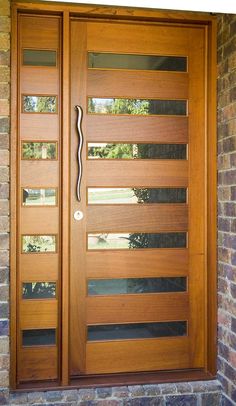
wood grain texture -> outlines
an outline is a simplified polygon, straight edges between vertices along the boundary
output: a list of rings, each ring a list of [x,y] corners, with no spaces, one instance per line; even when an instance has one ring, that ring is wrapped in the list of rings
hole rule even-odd
[[[87,187],[104,187],[108,186],[115,187],[130,187],[130,185],[137,187],[152,187],[167,186],[186,187],[188,184],[188,162],[183,160],[176,161],[170,160],[151,161],[145,160],[133,160],[128,161],[122,160],[111,162],[104,160],[95,161],[89,160],[87,163]]]
[[[58,301],[55,299],[47,300],[49,299],[39,300],[34,300],[28,299],[30,300],[20,300],[20,328],[25,329],[56,328],[58,325]]]
[[[23,66],[21,69],[21,93],[26,94],[44,94],[53,95],[58,94],[59,90],[58,75],[58,68],[36,67]]]
[[[86,298],[87,311],[87,324],[125,323],[134,322],[145,322],[183,320],[188,320],[188,293],[162,293],[160,294],[148,294],[122,295],[91,297],[92,296]]]
[[[160,117],[148,116],[125,116],[93,115],[88,115],[87,120],[86,138],[88,142],[112,142],[116,141],[125,142],[136,142],[141,141],[157,143],[188,143],[188,117],[166,117],[158,116]],[[106,128],[106,132],[104,132],[104,128]]]
[[[151,250],[144,252],[133,251],[125,252],[115,252],[117,251],[109,252],[87,252],[86,257],[86,270],[87,278],[112,278],[147,277],[188,276],[188,249],[162,249],[160,250]]]
[[[48,140],[58,140],[59,126],[58,115],[54,114],[44,114],[42,119],[42,114],[23,114],[23,112],[20,116],[20,138],[24,140],[41,140],[39,141]]]
[[[108,70],[94,70],[90,69],[88,73],[88,80],[87,89],[88,95],[95,97],[117,97],[144,98],[183,99],[187,99],[188,95],[188,74],[182,72],[180,73],[174,72],[130,71],[126,70],[122,71]]]
[[[58,376],[57,369],[58,371],[58,363],[57,348],[53,346],[51,347],[41,346],[43,347],[27,348],[22,348],[19,357],[18,369],[18,373],[21,382],[26,381],[33,380],[31,381],[39,380],[52,379],[56,379]]]
[[[131,232],[148,232],[153,233],[161,231],[185,231],[188,227],[188,209],[186,204],[155,204],[153,205],[132,205],[128,207],[125,207],[121,205],[117,206],[108,206],[104,207],[100,206],[88,206],[88,211],[87,232],[102,232],[103,230],[106,232]]]
[[[37,260],[32,261],[31,255],[25,254],[21,254],[20,259],[21,277],[22,281],[40,281],[38,280],[56,281],[58,278],[58,254],[52,253],[43,253],[37,256]]]
[[[187,337],[182,337],[180,338],[151,339],[143,340],[133,340],[93,343],[87,343],[86,347],[87,359],[86,366],[88,373],[109,373],[131,371],[156,370],[158,366],[161,370],[170,369],[180,369],[189,367],[188,342],[189,341]]]
[[[45,188],[46,187],[57,187],[59,182],[59,166],[58,161],[42,160],[22,160],[21,165],[21,187],[27,187],[30,185],[31,188],[38,187],[39,184],[43,184]]]
[[[21,43],[22,48],[31,48],[42,49],[57,50],[59,46],[59,18],[55,16],[56,17],[34,16],[26,15],[21,17],[20,21]]]
[[[53,207],[49,208],[45,207],[22,207],[21,212],[21,223],[22,225],[21,230],[22,234],[57,234],[59,230],[59,224],[58,220],[59,216],[59,211],[58,207]]]

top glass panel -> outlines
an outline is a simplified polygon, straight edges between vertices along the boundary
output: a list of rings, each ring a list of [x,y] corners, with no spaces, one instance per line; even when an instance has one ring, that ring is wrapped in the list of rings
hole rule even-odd
[[[57,52],[52,50],[46,50],[28,49],[24,49],[23,52],[23,65],[34,66],[40,66],[55,67],[57,64]]]
[[[105,53],[101,53],[89,52],[88,57],[88,68],[117,69],[144,70],[165,71],[170,71],[187,72],[187,57],[167,56],[143,55],[119,54]]]

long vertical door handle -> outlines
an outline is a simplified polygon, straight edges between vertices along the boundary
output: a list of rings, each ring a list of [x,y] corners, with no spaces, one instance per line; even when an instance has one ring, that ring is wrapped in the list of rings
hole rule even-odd
[[[80,202],[81,200],[81,184],[83,167],[82,164],[82,152],[83,142],[82,123],[83,111],[81,106],[77,105],[75,106],[75,110],[77,110],[77,128],[79,140],[77,155],[78,159],[78,174],[76,192],[78,201]]]

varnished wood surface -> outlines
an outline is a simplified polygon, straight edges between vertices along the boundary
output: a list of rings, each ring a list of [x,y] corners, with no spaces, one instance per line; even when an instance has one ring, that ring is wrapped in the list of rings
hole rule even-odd
[[[168,204],[156,204],[152,205],[133,205],[129,206],[119,205],[120,206],[112,205],[106,205],[105,207],[92,205],[88,207],[88,211],[87,232],[97,232],[113,232],[147,232],[154,233],[160,231],[185,231],[188,227],[188,210],[187,205],[175,204],[168,205]]]
[[[179,73],[175,72],[156,72],[150,71],[146,72],[137,70],[136,71],[122,70],[118,71],[114,70],[102,70],[91,69],[88,73],[88,82],[87,89],[88,95],[95,97],[123,97],[127,96],[129,98],[145,98],[182,99],[187,99],[188,95],[188,74],[183,72]]]
[[[132,371],[155,370],[158,364],[161,370],[176,368],[175,369],[189,368],[188,341],[189,341],[187,337],[179,337],[177,338],[154,339],[142,340],[129,340],[109,342],[91,342],[86,344],[87,362],[86,366],[88,373],[110,373],[127,371]]]
[[[30,299],[26,300],[20,300],[20,329],[36,329],[53,328],[57,327],[58,323],[58,301],[55,299],[33,300]]]
[[[48,346],[40,346],[42,347],[28,348],[22,348],[19,357],[18,369],[18,373],[21,378],[21,381],[30,381],[50,379],[56,379],[57,377],[58,364],[57,357],[57,350],[56,346],[46,347]]]
[[[58,116],[57,114],[44,114],[42,119],[42,114],[21,114],[20,119],[20,138],[24,140],[28,140],[28,139],[37,141],[42,140],[57,140],[58,138],[59,127]]]
[[[59,230],[58,218],[59,216],[59,211],[58,207],[46,207],[48,206],[42,207],[29,207],[25,206],[27,207],[22,207],[21,212],[21,219],[22,229],[21,227],[22,234],[44,234],[46,230],[46,234],[57,234]]]
[[[86,259],[86,268],[87,278],[111,278],[154,277],[183,276],[187,276],[188,272],[188,249],[162,249],[160,250],[136,251],[118,251],[106,252],[102,251],[98,252],[87,252]]]
[[[58,75],[58,68],[54,67],[47,68],[47,67],[22,66],[21,71],[21,92],[24,94],[40,94],[53,95],[58,94],[59,90]]]
[[[28,187],[32,188],[37,187],[40,185],[44,185],[44,187],[54,187],[58,185],[59,179],[59,166],[58,161],[44,160],[22,160],[21,165],[21,187]]]
[[[140,322],[146,322],[178,320],[185,320],[189,317],[188,310],[188,293],[162,293],[160,294],[145,294],[125,295],[103,296],[89,296],[86,298],[87,312],[87,323],[90,324],[123,323]]]
[[[58,260],[59,262],[58,254],[52,253],[43,253],[37,256],[37,260],[34,260],[31,255],[26,254],[22,254],[20,257],[21,277],[22,281],[40,281],[38,280],[56,281],[58,278]]]
[[[21,17],[20,22],[21,44],[22,48],[33,48],[40,49],[57,50],[59,47],[59,18],[57,17],[53,18],[52,16],[51,18],[43,16],[25,16],[27,15]]]
[[[183,160],[155,160],[157,161],[149,160],[114,160],[110,161],[106,160],[88,160],[87,167],[87,187],[103,187],[107,186],[118,187],[130,187],[130,185],[137,187],[150,187],[167,186],[186,187],[188,184],[188,162]]]
[[[158,116],[160,117],[148,116],[132,116],[88,115],[87,119],[86,138],[87,142],[112,142],[116,141],[125,142],[132,142],[136,143],[140,141],[144,142],[163,143],[188,143],[188,117],[166,117]],[[104,128],[106,128],[106,132],[104,134]],[[119,131],[121,127],[123,131]]]

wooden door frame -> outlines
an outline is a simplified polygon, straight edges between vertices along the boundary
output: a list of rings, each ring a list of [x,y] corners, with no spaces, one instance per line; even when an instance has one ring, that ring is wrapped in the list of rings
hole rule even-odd
[[[17,46],[17,19],[18,13],[33,14],[54,14],[62,16],[62,52],[63,56],[62,65],[62,134],[68,134],[70,119],[70,108],[69,101],[70,93],[69,80],[70,62],[69,57],[70,33],[70,17],[74,16],[86,19],[98,19],[106,21],[120,21],[148,23],[167,22],[183,25],[204,25],[206,34],[207,76],[207,88],[206,92],[207,108],[207,123],[206,127],[207,139],[207,210],[207,260],[208,274],[206,282],[207,309],[206,326],[208,332],[206,346],[207,357],[204,370],[195,371],[179,371],[139,374],[129,374],[129,382],[138,384],[145,382],[149,383],[205,379],[212,379],[216,373],[217,284],[216,227],[217,214],[216,207],[217,200],[216,195],[217,182],[216,171],[216,23],[216,16],[207,13],[181,12],[110,6],[73,5],[52,3],[13,2],[12,8],[11,81],[11,204],[11,219],[10,276],[11,314],[10,331],[11,363],[10,380],[12,389],[16,389],[16,337],[17,273],[17,224],[18,204],[16,191],[18,183],[17,163],[19,159],[17,152],[18,148],[18,69]],[[62,194],[61,220],[62,242],[63,247],[61,264],[62,272],[61,322],[63,326],[61,337],[61,379],[59,383],[44,384],[44,387],[62,388],[70,385],[69,368],[69,251],[70,244],[69,237],[69,198],[70,176],[67,165],[69,158],[69,139],[64,135],[62,145],[62,168],[64,172]],[[127,380],[124,375],[109,376],[101,376],[94,379],[88,376],[79,382],[73,382],[70,387],[124,384]],[[40,384],[25,385],[21,388],[40,387]]]

